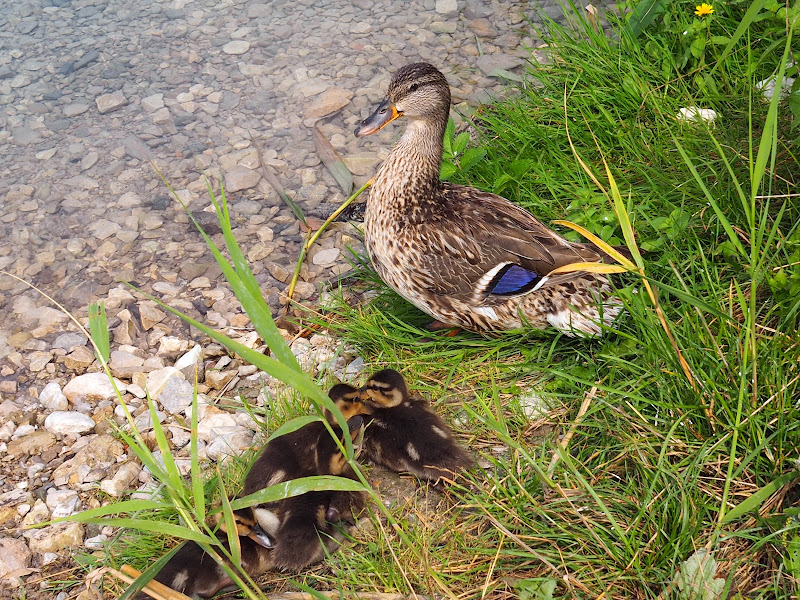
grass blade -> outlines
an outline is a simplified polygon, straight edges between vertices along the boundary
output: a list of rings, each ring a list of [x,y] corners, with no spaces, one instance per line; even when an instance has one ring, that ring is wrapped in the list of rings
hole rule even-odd
[[[342,189],[345,196],[349,196],[353,190],[353,176],[336,150],[319,128],[315,126],[312,130],[312,136],[318,155]]]

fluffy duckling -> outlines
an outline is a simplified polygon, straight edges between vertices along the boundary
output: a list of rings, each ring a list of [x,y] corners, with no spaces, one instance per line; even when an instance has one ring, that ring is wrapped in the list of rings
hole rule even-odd
[[[441,417],[434,413],[424,398],[410,395],[404,377],[396,370],[386,369],[373,374],[361,390],[365,405],[371,410],[372,422],[365,432],[363,449],[370,459],[395,471],[408,471],[421,478],[437,482],[443,477],[451,477],[459,471],[470,467],[475,463],[467,452],[457,444],[450,429]]]
[[[368,415],[368,425],[365,431],[362,449],[372,461],[398,472],[410,472],[421,478],[435,482],[473,465],[473,459],[455,441],[451,431],[442,418],[434,413],[425,399],[410,394],[406,382],[400,373],[391,369],[376,372],[360,390],[346,384],[338,384],[329,391],[329,395],[346,417],[356,414]]]
[[[340,525],[350,523],[365,506],[365,494],[356,492],[318,491],[253,507],[254,516],[266,536],[273,540],[272,565],[276,569],[298,571],[323,559],[326,553],[336,548],[341,540]],[[245,479],[243,495],[247,495],[276,484],[302,477],[321,475],[334,475],[356,479],[355,475],[335,441],[321,422],[312,422],[297,430],[272,440],[263,450]],[[360,415],[348,419],[349,434],[353,440],[360,435],[364,420]]]
[[[358,492],[308,492],[308,493],[278,501],[235,511],[234,518],[241,550],[241,565],[253,579],[272,569],[298,571],[323,559],[326,553],[334,550],[341,540],[340,525],[349,523],[365,506],[365,495]],[[356,478],[342,452],[321,422],[313,422],[295,431],[274,439],[266,445],[245,479],[243,495],[247,495],[275,484],[302,477],[318,475],[335,475]],[[223,568],[194,542],[186,542],[154,579],[193,598],[207,598],[232,585],[232,581]],[[357,438],[363,425],[363,417],[355,416],[348,421],[350,437]],[[220,522],[219,539],[228,546],[224,522]],[[149,597],[140,592],[135,600],[144,600]]]
[[[198,545],[191,541],[185,543],[153,579],[175,590],[193,598],[209,598],[223,590],[234,586],[234,582],[221,566]],[[235,525],[238,533],[241,556],[241,566],[252,577],[257,577],[273,567],[270,546],[272,541],[261,529],[252,517],[247,519],[247,512],[238,512],[234,514]],[[217,535],[228,549],[227,536],[222,525]],[[150,597],[142,591],[135,596],[135,600],[146,600]]]

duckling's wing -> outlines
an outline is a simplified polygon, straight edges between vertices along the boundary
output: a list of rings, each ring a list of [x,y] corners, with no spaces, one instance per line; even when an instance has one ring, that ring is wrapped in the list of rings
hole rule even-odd
[[[423,212],[423,217],[409,225],[425,246],[425,251],[421,258],[419,268],[427,274],[428,289],[433,293],[479,301],[490,296],[508,297],[525,293],[535,288],[542,278],[557,267],[578,262],[599,261],[603,256],[592,245],[571,243],[547,227],[525,210],[496,195],[466,187],[445,184],[436,209]],[[453,264],[458,264],[458,273],[453,273]]]

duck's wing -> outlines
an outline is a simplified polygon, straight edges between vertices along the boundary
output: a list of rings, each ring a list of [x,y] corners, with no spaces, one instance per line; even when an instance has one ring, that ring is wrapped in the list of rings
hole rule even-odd
[[[528,212],[497,195],[461,186],[443,184],[443,191],[436,206],[429,211],[421,211],[421,218],[409,225],[426,250],[420,261],[418,277],[425,279],[426,286],[432,293],[468,299],[476,303],[492,296],[509,297],[526,293],[536,287],[549,272],[563,265],[602,260],[602,254],[591,245],[571,243],[548,228]]]

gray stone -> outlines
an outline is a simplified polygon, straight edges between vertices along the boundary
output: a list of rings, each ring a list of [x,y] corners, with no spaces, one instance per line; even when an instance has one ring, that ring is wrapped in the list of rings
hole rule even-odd
[[[212,429],[213,437],[206,447],[206,454],[210,460],[220,460],[227,456],[238,456],[253,446],[253,432],[247,428],[236,425],[235,426],[217,427]]]
[[[45,420],[44,426],[50,432],[57,435],[78,435],[90,432],[95,429],[95,423],[92,418],[82,413],[75,411],[55,411],[49,415]]]
[[[67,351],[71,351],[76,347],[83,346],[88,342],[88,338],[84,335],[79,333],[65,333],[58,336],[53,342],[52,347],[58,349],[63,349]]]
[[[436,0],[435,7],[435,12],[446,17],[456,17],[458,14],[458,4],[457,0]]]
[[[318,97],[308,108],[305,114],[306,118],[312,119],[319,118],[333,114],[348,105],[353,96],[353,92],[337,87],[331,87]]]
[[[261,178],[261,172],[239,165],[237,165],[225,172],[225,186],[226,192],[230,193],[253,188],[257,185]]]
[[[166,411],[172,414],[180,414],[192,403],[194,388],[188,381],[178,377],[170,377],[161,391],[158,398],[160,403]]]
[[[493,76],[497,74],[498,70],[509,70],[518,67],[524,63],[524,59],[514,56],[499,54],[486,54],[477,58],[476,62],[479,69],[487,76]]]
[[[117,397],[114,388],[115,384],[121,393],[125,390],[125,386],[122,381],[115,379],[113,385],[105,373],[98,372],[80,375],[72,379],[63,389],[63,393],[73,404],[76,400],[87,398],[106,400]]]
[[[154,400],[159,400],[162,391],[166,389],[168,382],[172,377],[182,381],[185,377],[181,371],[173,367],[166,367],[148,373],[146,380],[147,391]]]
[[[122,91],[119,90],[109,94],[105,94],[97,97],[95,100],[98,110],[102,115],[119,109],[126,105],[128,101]]]
[[[31,551],[41,554],[58,551],[67,548],[71,549],[80,547],[83,543],[84,527],[82,524],[74,522],[61,522],[43,528],[26,531],[23,535],[27,538]]]
[[[341,253],[339,248],[328,248],[330,249],[319,250],[314,256],[312,260],[313,264],[321,266],[329,266],[335,263]]]
[[[123,464],[112,478],[102,481],[100,487],[102,491],[114,497],[120,497],[133,483],[138,477],[141,471],[141,467],[135,463],[130,461]]]
[[[39,399],[42,405],[48,410],[63,411],[68,408],[68,401],[66,397],[63,393],[58,383],[54,382],[49,382],[43,389],[39,396]]]
[[[164,107],[164,97],[163,93],[157,93],[142,99],[141,102],[142,107],[149,113],[154,112]]]
[[[227,54],[232,55],[240,55],[246,53],[250,47],[250,43],[244,40],[234,40],[229,42],[223,46],[222,51]]]
[[[467,19],[485,18],[490,16],[494,13],[491,4],[488,0],[466,0],[464,7],[464,14]]]
[[[51,487],[46,498],[46,504],[50,511],[52,519],[60,518],[70,516],[79,510],[81,503],[77,492],[73,490],[55,490]]]

